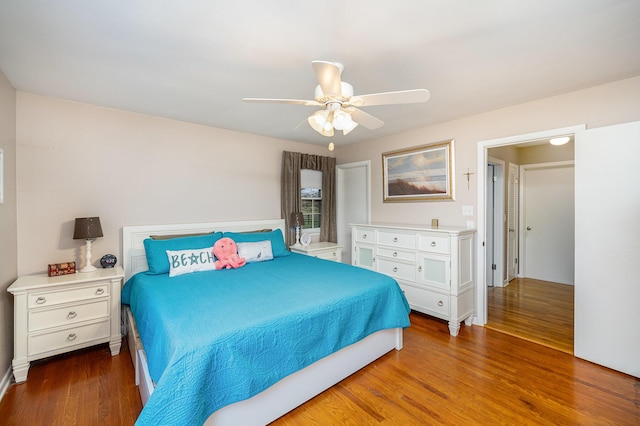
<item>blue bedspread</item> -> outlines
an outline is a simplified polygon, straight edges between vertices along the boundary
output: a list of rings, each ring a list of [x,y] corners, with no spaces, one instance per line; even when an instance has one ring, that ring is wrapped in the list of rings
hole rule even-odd
[[[151,377],[156,383],[156,388],[138,418],[137,425],[201,425],[210,414],[226,405],[249,398],[294,372],[381,329],[409,326],[409,306],[397,283],[389,277],[364,269],[296,254],[269,261],[248,264],[238,269],[202,272],[173,277],[140,273],[131,278],[122,289],[122,302],[130,305],[147,357]]]

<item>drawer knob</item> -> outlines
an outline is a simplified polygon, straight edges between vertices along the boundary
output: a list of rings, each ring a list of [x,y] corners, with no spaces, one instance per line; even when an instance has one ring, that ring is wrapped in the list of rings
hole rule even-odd
[[[432,241],[430,245],[432,246],[430,247],[436,247],[436,242],[434,241]]]
[[[394,237],[393,240],[393,242],[398,242],[398,238],[396,237]]]
[[[367,234],[363,234],[362,238],[365,239],[367,239]]]
[[[46,303],[46,298],[42,296],[41,296],[37,298],[35,302],[37,304],[42,304]]]
[[[438,301],[437,305],[440,307],[442,307],[444,304],[442,300],[441,300],[439,301]]]
[[[393,269],[393,272],[397,272],[398,270],[397,266],[396,268],[395,266]]]
[[[418,272],[422,272],[422,266],[419,266],[418,268]]]
[[[394,252],[393,255],[393,257],[397,257],[397,252]]]
[[[72,341],[76,340],[77,336],[75,333],[71,333],[67,336],[66,340],[71,342]]]
[[[66,319],[72,319],[76,317],[77,317],[77,312],[73,311],[70,311],[67,315]]]
[[[102,295],[104,293],[104,289],[102,288],[98,288],[95,293],[97,295]]]

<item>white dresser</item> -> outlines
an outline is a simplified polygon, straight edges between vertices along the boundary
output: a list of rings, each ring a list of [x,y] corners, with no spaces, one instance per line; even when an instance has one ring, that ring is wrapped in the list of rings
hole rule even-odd
[[[450,335],[456,336],[463,320],[470,326],[475,311],[474,306],[475,291],[474,274],[475,230],[462,228],[437,227],[413,225],[377,224],[354,224],[352,228],[353,251],[352,258],[353,265],[377,271],[395,278],[401,287],[412,309],[449,321]]]
[[[14,358],[12,362],[14,376],[17,383],[26,381],[31,361],[109,341],[111,355],[119,354],[121,345],[120,318],[120,292],[124,274],[120,266],[87,273],[78,273],[53,277],[49,277],[45,274],[20,277],[6,290],[14,295]]]

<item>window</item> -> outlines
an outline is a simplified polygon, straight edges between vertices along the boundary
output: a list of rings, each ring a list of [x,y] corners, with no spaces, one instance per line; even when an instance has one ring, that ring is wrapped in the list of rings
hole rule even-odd
[[[301,208],[305,221],[303,229],[320,229],[322,194],[322,172],[314,170],[303,169],[301,172]]]

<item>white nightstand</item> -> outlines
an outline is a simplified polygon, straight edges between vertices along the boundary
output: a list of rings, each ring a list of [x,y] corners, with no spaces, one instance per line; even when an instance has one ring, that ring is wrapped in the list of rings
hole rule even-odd
[[[109,342],[111,354],[116,356],[120,351],[121,343],[120,320],[120,292],[124,274],[120,266],[87,273],[78,273],[53,277],[49,277],[45,274],[19,277],[7,290],[14,295],[14,358],[12,362],[15,380],[19,383],[26,381],[31,361],[102,343]]]
[[[342,261],[342,247],[344,246],[335,243],[327,242],[319,242],[315,243],[312,243],[305,247],[297,248],[291,247],[291,251],[297,253],[320,258],[340,262]]]

